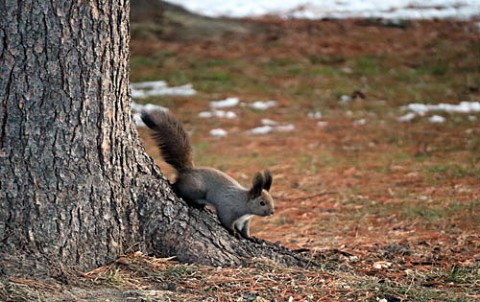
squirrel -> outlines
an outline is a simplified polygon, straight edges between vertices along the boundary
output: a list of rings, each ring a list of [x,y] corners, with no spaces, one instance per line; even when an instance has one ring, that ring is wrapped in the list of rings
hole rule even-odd
[[[172,186],[174,192],[191,206],[201,208],[208,204],[214,207],[221,224],[232,234],[238,238],[238,234],[247,239],[251,239],[249,232],[250,219],[254,215],[265,217],[274,214],[274,201],[269,192],[273,178],[269,170],[256,173],[252,181],[252,186],[249,190],[242,186],[234,179],[225,173],[216,169],[207,167],[195,167],[192,157],[192,148],[187,134],[181,123],[172,115],[165,111],[154,111],[148,113],[144,111],[141,115],[143,122],[153,131],[152,136],[159,148],[161,155],[165,162],[174,168],[178,174]]]

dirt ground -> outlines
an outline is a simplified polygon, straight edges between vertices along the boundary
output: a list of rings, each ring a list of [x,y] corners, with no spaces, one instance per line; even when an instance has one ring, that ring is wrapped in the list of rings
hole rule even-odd
[[[255,171],[269,168],[274,176],[272,192],[276,202],[276,214],[270,218],[254,218],[251,233],[255,236],[296,249],[306,249],[304,255],[320,266],[306,270],[278,267],[267,259],[256,259],[249,268],[223,269],[180,264],[164,259],[154,259],[138,253],[125,256],[109,266],[82,275],[83,284],[59,289],[57,284],[35,283],[30,280],[11,280],[0,287],[0,293],[16,293],[26,301],[36,299],[67,301],[425,301],[474,301],[480,299],[480,112],[462,113],[435,112],[417,116],[407,123],[398,120],[407,113],[405,106],[411,103],[454,103],[480,101],[480,22],[428,21],[386,22],[379,20],[332,20],[310,21],[267,18],[263,20],[242,20],[253,25],[258,31],[241,34],[230,34],[185,40],[170,34],[169,39],[132,39],[132,81],[165,80],[172,85],[193,84],[199,94],[189,97],[155,97],[141,101],[167,106],[184,123],[191,134],[197,165],[214,167],[223,170],[247,186]],[[209,101],[238,96],[245,105],[260,100],[276,100],[277,105],[265,111],[239,106],[224,109],[235,112],[237,119],[199,118],[198,113],[209,109]],[[256,135],[250,133],[251,129],[262,125],[261,119],[270,119],[284,125],[293,125],[293,130]],[[174,176],[170,168],[163,164],[145,129],[139,129],[148,151],[172,180]],[[219,138],[209,135],[209,131],[216,128],[226,129],[228,136]],[[440,115],[447,119],[442,123],[428,122],[433,115]]]

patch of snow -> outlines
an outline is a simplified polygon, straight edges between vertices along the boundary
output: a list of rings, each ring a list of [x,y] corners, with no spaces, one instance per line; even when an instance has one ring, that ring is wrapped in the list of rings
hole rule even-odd
[[[431,123],[444,123],[446,120],[446,118],[442,116],[436,115],[434,115],[430,117],[429,116],[428,121]]]
[[[280,125],[275,127],[274,130],[280,132],[289,132],[294,130],[295,128],[296,127],[292,124],[289,124],[285,125]]]
[[[354,125],[359,126],[365,125],[367,121],[365,120],[367,119],[361,119],[354,121]]]
[[[468,120],[472,122],[477,121],[477,117],[473,115],[469,115],[471,116],[468,116]]]
[[[437,104],[433,104],[411,103],[404,108],[410,111],[404,115],[398,118],[399,121],[404,122],[409,122],[417,116],[423,116],[430,112],[436,112],[459,113],[475,113],[480,112],[480,102],[467,102],[465,101],[458,104],[451,104],[443,103]],[[438,115],[434,115],[428,118],[429,122],[434,123],[442,123],[446,121],[446,118]],[[472,122],[472,117],[476,117],[472,115],[467,118]]]
[[[210,102],[210,107],[213,108],[224,108],[237,106],[239,103],[239,98],[235,97],[230,97],[223,100],[214,101]]]
[[[228,1],[218,0],[168,0],[168,2],[178,4],[194,12],[211,17],[232,17],[236,18],[249,17],[257,17],[267,15],[277,15],[284,18],[306,18],[311,19],[334,18],[375,18],[398,19],[453,18],[470,18],[480,14],[480,4],[478,0],[433,0],[426,2],[415,0],[385,0],[381,1],[371,0],[353,0],[349,1],[335,0],[285,0],[281,1],[263,0],[232,0]]]
[[[196,94],[196,90],[193,88],[192,84],[187,84],[173,87],[169,87],[166,82],[162,81],[152,81],[148,82],[130,83],[131,95],[133,99],[140,99],[155,96],[163,96],[167,95],[174,96],[191,96]]]
[[[278,123],[274,121],[266,119],[263,119],[262,122],[263,126],[258,127],[254,128],[249,131],[252,134],[267,134],[273,132],[289,132],[294,130],[296,127],[292,124],[278,125]]]
[[[273,132],[273,127],[268,125],[264,125],[266,126],[257,127],[250,130],[250,133],[258,135],[259,134],[265,134]]]
[[[252,103],[246,104],[249,106],[255,109],[260,110],[266,110],[277,105],[277,101],[273,100],[269,100],[267,101],[256,101]]]
[[[346,95],[342,95],[339,100],[339,103],[342,104],[347,104],[353,99],[350,96]]]
[[[407,109],[417,114],[419,114],[423,115],[427,112],[429,111],[428,106],[428,105],[420,103],[412,103],[408,105],[407,104]]]
[[[158,111],[168,111],[168,108],[167,108],[163,106],[149,103],[145,104],[140,104],[133,102],[131,104],[131,108],[133,112],[137,112],[139,113],[143,111],[149,112]]]
[[[318,121],[317,124],[318,127],[326,127],[328,124],[328,122],[324,121]]]
[[[416,116],[416,114],[412,112],[410,112],[398,118],[399,121],[404,122],[409,122],[413,120]]]
[[[231,111],[227,111],[227,113],[226,111],[223,117],[229,119],[233,119],[237,118],[237,117],[236,113]]]
[[[441,111],[446,112],[461,113],[480,112],[480,102],[467,102],[465,101],[458,104],[449,104],[443,103],[430,105],[430,104],[413,103],[408,105],[407,109],[415,113],[422,115],[430,111]]]
[[[212,118],[214,116],[214,112],[210,111],[205,111],[198,113],[198,117],[203,118]]]
[[[204,111],[199,113],[198,116],[202,118],[210,118],[215,117],[220,118],[233,119],[237,118],[237,117],[236,113],[231,111],[217,110],[214,110],[210,111]]]
[[[261,119],[262,126],[263,125],[273,126],[278,125],[278,122],[275,121],[270,119]]]
[[[317,111],[318,112],[309,112],[307,115],[308,118],[314,119],[318,119],[322,118],[322,113]]]
[[[228,134],[226,130],[219,128],[214,129],[210,130],[209,134],[212,136],[219,137],[224,137],[228,135],[226,134]]]
[[[273,100],[263,101],[256,101],[252,103],[240,103],[240,102],[239,98],[235,97],[229,97],[227,98],[222,100],[214,101],[210,102],[209,106],[214,109],[223,108],[234,107],[240,104],[243,106],[247,106],[258,110],[265,110],[270,108],[276,106],[277,102],[277,101]]]

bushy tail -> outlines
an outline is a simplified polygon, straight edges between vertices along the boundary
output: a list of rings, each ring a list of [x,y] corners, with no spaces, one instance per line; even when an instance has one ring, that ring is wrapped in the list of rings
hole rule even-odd
[[[185,171],[193,168],[192,149],[186,131],[178,120],[168,112],[162,111],[144,112],[140,115],[143,121],[153,132],[152,136],[156,142],[160,150],[160,152],[165,162],[169,164],[178,171]]]

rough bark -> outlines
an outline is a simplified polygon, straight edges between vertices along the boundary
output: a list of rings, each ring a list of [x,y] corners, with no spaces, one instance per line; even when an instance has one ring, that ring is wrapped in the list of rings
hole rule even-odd
[[[124,1],[51,1],[9,1],[2,4],[2,20],[1,79],[2,104],[0,137],[1,159],[1,193],[0,226],[1,252],[13,255],[22,251],[33,256],[50,260],[59,259],[66,263],[79,263],[81,268],[93,267],[112,260],[128,246],[140,241],[138,217],[131,182],[141,174],[150,173],[142,168],[148,160],[142,153],[132,125],[127,101],[128,77],[128,3]],[[137,161],[141,165],[131,165]]]
[[[181,261],[220,265],[238,265],[255,256],[269,256],[283,262],[301,264],[302,260],[272,245],[237,240],[222,228],[211,213],[190,208],[173,194],[167,181],[144,151],[131,118],[128,94],[129,1],[123,0],[67,1],[2,1],[0,5],[1,18],[0,41],[0,275],[44,274],[58,275],[69,269],[88,270],[112,261],[125,252],[137,250],[160,256],[177,256]]]

